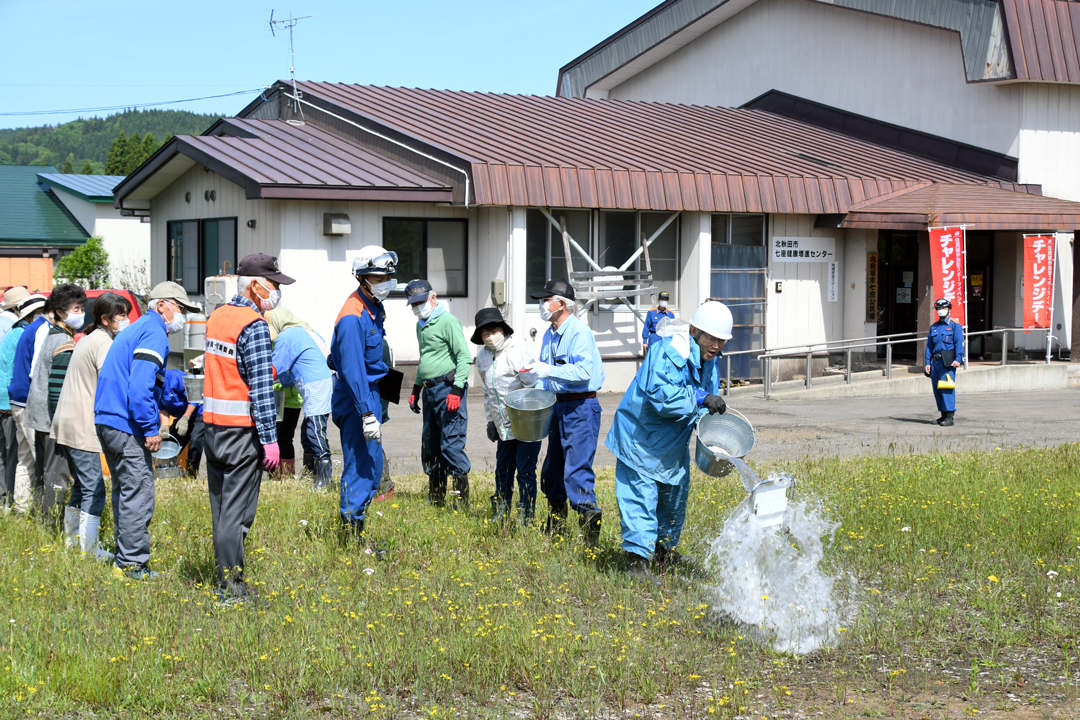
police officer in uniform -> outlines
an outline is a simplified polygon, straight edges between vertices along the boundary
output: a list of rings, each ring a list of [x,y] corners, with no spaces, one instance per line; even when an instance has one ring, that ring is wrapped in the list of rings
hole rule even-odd
[[[649,310],[646,317],[642,333],[643,349],[647,353],[649,347],[659,340],[657,333],[657,327],[660,321],[664,318],[674,318],[674,313],[668,309],[669,299],[669,293],[660,291],[657,306]]]
[[[955,381],[956,371],[964,363],[964,343],[963,326],[950,318],[951,303],[947,298],[941,298],[936,301],[934,307],[939,319],[930,326],[925,352],[925,371],[930,377],[937,406],[941,416],[933,421],[936,425],[949,426],[954,425],[955,406],[955,389],[940,389],[937,383],[948,373]]]

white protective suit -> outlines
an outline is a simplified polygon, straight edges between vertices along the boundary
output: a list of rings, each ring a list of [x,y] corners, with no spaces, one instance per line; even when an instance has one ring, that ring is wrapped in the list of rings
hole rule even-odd
[[[513,336],[506,338],[502,349],[495,353],[483,346],[478,352],[476,361],[483,388],[485,413],[487,420],[494,423],[501,440],[515,440],[503,398],[510,392],[535,385],[535,376],[529,373],[523,378],[519,371],[523,368],[532,366],[538,359],[538,354],[530,344]]]

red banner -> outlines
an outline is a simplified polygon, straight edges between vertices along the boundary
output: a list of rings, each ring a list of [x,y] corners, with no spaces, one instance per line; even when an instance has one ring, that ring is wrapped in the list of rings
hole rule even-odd
[[[966,283],[965,260],[965,233],[963,227],[955,228],[930,228],[930,249],[935,301],[940,298],[947,298],[952,304],[951,317],[966,328]]]
[[[1053,297],[1055,251],[1055,237],[1051,235],[1025,235],[1024,240],[1024,328],[1050,328]]]

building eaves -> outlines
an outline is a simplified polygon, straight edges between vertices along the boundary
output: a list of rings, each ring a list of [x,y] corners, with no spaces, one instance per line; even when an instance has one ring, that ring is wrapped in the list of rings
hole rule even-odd
[[[1050,82],[1080,83],[1080,3],[1063,0],[1002,0],[1016,77],[1022,80]]]
[[[51,167],[0,165],[0,245],[27,245],[72,246],[83,244],[90,236],[60,200],[38,183],[37,174],[43,170],[56,171]]]
[[[112,191],[118,183],[123,180],[125,176],[105,175],[90,175],[55,173],[38,173],[38,180],[49,186],[93,203],[112,203]]]

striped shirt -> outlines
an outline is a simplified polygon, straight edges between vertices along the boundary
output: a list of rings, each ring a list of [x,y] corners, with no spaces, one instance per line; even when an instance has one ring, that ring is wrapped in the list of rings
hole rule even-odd
[[[48,406],[50,420],[54,418],[56,409],[67,373],[73,351],[75,347],[74,339],[69,336],[68,340],[59,345],[53,352],[52,364],[48,376]],[[54,326],[53,333],[55,331],[58,326]]]

